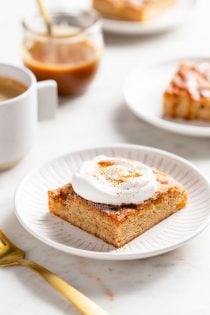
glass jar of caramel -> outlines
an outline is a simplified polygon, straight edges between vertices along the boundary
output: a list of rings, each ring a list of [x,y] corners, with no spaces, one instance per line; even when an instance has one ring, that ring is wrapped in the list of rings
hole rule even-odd
[[[98,13],[91,9],[91,10],[67,12],[55,12],[51,14],[52,28],[52,35],[50,36],[47,34],[45,25],[42,16],[38,14],[26,17],[23,22],[24,35],[23,42],[23,59],[25,66],[29,68],[35,75],[38,81],[41,80],[52,79],[58,82],[58,94],[64,96],[80,94],[84,92],[94,77],[98,67],[103,45],[103,40],[101,28],[101,21]]]

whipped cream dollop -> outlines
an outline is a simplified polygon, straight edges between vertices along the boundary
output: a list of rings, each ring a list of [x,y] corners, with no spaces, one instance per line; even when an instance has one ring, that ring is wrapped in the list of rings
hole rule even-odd
[[[152,197],[155,193],[157,189],[157,185],[156,178],[151,168],[137,161],[130,160],[123,158],[118,158],[103,156],[98,156],[91,160],[83,162],[80,168],[72,175],[72,187],[77,194],[85,199],[96,203],[100,203],[112,205],[133,204],[139,204]]]

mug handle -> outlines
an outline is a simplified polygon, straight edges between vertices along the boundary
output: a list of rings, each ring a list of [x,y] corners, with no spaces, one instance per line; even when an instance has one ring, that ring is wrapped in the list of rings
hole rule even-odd
[[[57,85],[56,81],[52,80],[47,80],[43,81],[37,82],[37,86],[38,104],[38,120],[41,121],[50,119],[54,118],[58,104],[58,100]]]

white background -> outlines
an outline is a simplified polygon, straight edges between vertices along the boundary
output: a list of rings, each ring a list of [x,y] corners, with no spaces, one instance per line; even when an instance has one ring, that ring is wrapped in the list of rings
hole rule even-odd
[[[181,27],[169,33],[144,38],[104,36],[106,45],[100,70],[94,82],[86,94],[72,100],[62,100],[55,120],[39,123],[37,144],[27,156],[16,168],[0,174],[0,226],[16,244],[25,249],[29,258],[33,259],[56,272],[102,306],[113,315],[151,315],[155,314],[168,315],[185,315],[210,314],[210,247],[209,243],[210,233],[209,228],[199,237],[180,249],[165,255],[140,261],[120,262],[107,262],[88,260],[67,255],[47,247],[29,235],[20,225],[14,215],[13,196],[19,181],[32,169],[55,156],[83,146],[116,143],[133,143],[153,146],[173,152],[193,162],[209,177],[210,173],[210,140],[206,139],[192,138],[171,134],[157,129],[139,120],[126,109],[122,96],[121,87],[126,74],[135,64],[153,61],[178,55],[210,55],[210,1],[200,0],[195,16]],[[57,315],[78,314],[72,307],[31,271],[19,266],[0,270],[0,315],[7,315]],[[21,64],[21,29],[20,22],[24,14],[30,14],[35,1],[29,0],[0,0],[0,61]],[[76,4],[87,1],[71,1]],[[58,4],[69,2],[57,0]],[[52,0],[47,3],[57,2]]]

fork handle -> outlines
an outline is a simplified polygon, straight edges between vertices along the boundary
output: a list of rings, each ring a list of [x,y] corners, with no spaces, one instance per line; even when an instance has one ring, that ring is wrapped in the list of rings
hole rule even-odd
[[[19,261],[20,265],[28,267],[32,269],[36,272],[43,278],[62,295],[76,307],[82,314],[87,315],[108,315],[108,313],[101,308],[88,298],[58,276],[45,268],[32,261],[26,260],[27,259],[22,259]]]

